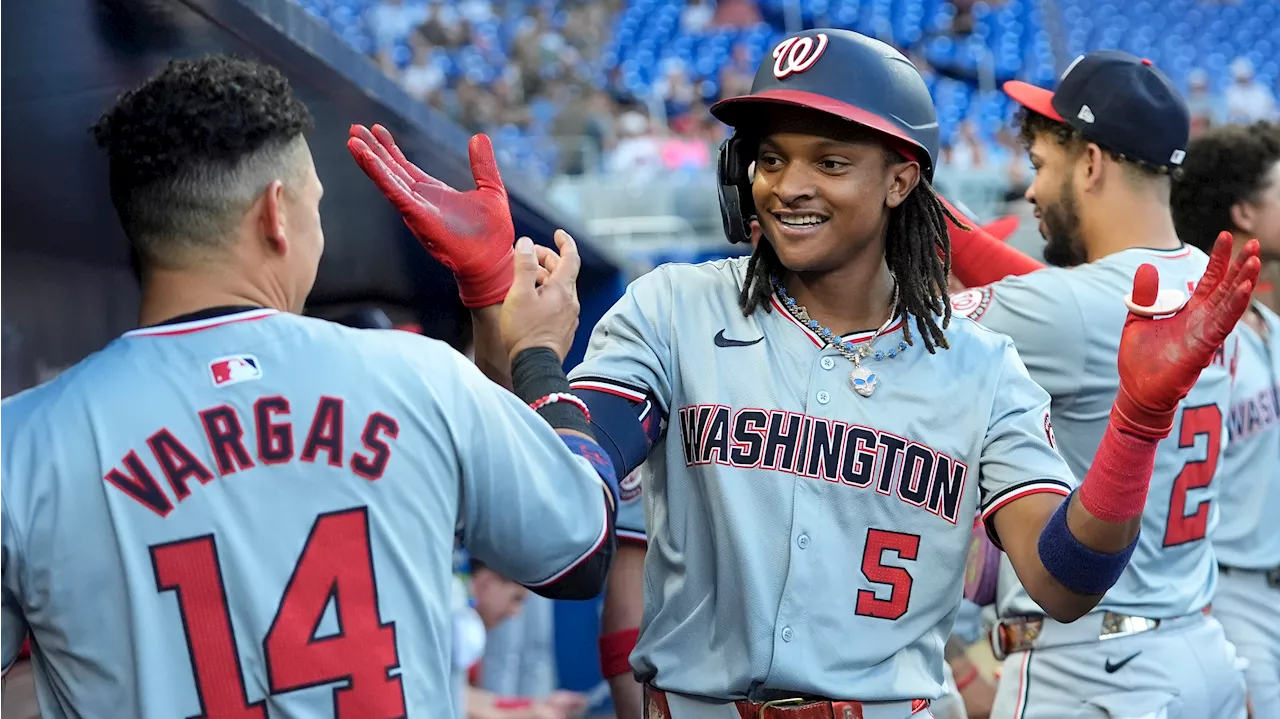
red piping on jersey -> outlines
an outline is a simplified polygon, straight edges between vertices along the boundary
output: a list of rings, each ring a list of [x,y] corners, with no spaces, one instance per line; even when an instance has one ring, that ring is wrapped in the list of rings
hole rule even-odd
[[[633,402],[642,402],[646,399],[644,395],[635,391],[617,386],[596,381],[581,380],[570,383],[570,388],[575,390],[580,389],[597,391],[618,396]]]
[[[797,327],[804,332],[816,347],[823,348],[828,345],[815,333],[791,315],[774,295],[770,298],[773,305],[783,317],[789,320]],[[875,330],[853,333],[839,337],[842,342],[857,344],[868,340],[875,335]],[[898,320],[885,330],[884,335],[902,328],[902,321],[900,317]]]
[[[233,323],[257,320],[277,314],[278,310],[267,308],[262,308],[232,314],[187,322],[138,328],[124,333],[122,337],[155,336],[171,336],[188,334],[215,327]]]
[[[981,517],[984,522],[994,513],[1014,500],[1034,494],[1043,493],[1051,493],[1063,496],[1069,496],[1070,492],[1066,489],[1058,485],[1050,484],[1030,483],[1025,488],[1017,490],[1002,498],[995,504],[981,512]]]

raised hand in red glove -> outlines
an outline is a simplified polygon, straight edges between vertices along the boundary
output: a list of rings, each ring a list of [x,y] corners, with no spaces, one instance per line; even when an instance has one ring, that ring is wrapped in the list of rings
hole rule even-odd
[[[405,157],[386,128],[375,124],[371,130],[361,125],[352,125],[347,146],[359,166],[398,210],[417,239],[430,254],[452,271],[459,285],[459,294],[464,305],[473,308],[501,303],[512,285],[514,231],[507,193],[499,173],[489,138],[482,134],[473,135],[468,146],[472,173],[477,189],[461,192],[424,172]]]
[[[1159,277],[1155,266],[1143,264],[1135,275],[1132,294],[1125,300],[1131,309],[1123,331],[1118,357],[1120,388],[1112,410],[1111,423],[1118,428],[1149,439],[1163,439],[1171,431],[1177,406],[1212,360],[1247,308],[1260,271],[1258,241],[1252,240],[1232,259],[1232,235],[1225,231],[1218,236],[1208,265],[1191,298],[1181,309],[1176,308],[1179,297],[1170,299],[1167,292],[1158,292]],[[1151,317],[1174,312],[1161,320]]]

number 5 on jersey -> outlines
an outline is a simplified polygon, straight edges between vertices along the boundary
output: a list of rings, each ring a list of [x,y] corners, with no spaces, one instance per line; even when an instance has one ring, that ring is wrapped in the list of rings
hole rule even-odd
[[[334,719],[397,719],[407,715],[401,678],[387,673],[399,667],[394,623],[379,620],[366,508],[358,508],[318,516],[290,579],[262,648],[272,695],[342,681],[333,691]],[[150,547],[159,592],[176,592],[193,669],[203,719],[267,719],[264,701],[249,703],[242,673],[214,537],[210,534]],[[315,639],[314,634],[331,600],[335,603],[339,629],[337,634]]]

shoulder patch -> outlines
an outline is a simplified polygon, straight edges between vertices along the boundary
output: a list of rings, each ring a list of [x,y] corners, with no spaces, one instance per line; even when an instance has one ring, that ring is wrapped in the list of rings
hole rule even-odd
[[[982,287],[968,289],[950,296],[950,300],[953,314],[965,317],[976,321],[986,312],[990,304],[993,293],[991,287],[987,285]]]

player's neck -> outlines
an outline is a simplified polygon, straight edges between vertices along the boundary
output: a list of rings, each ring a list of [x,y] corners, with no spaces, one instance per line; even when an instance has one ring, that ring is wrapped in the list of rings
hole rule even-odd
[[[242,306],[266,307],[288,312],[289,306],[282,291],[265,291],[242,278],[213,276],[185,271],[151,269],[145,272],[139,317],[139,326],[150,326],[184,315],[215,307]]]
[[[1142,196],[1132,196],[1113,212],[1099,213],[1092,228],[1087,228],[1089,262],[1095,261],[1114,253],[1133,248],[1166,249],[1178,249],[1182,244],[1177,235],[1167,201],[1161,202],[1156,197]]]
[[[880,327],[888,317],[892,300],[893,284],[887,267],[882,260],[877,263],[853,263],[849,266],[825,273],[805,273],[787,272],[782,280],[786,290],[797,302],[805,307],[811,318],[839,335]]]

